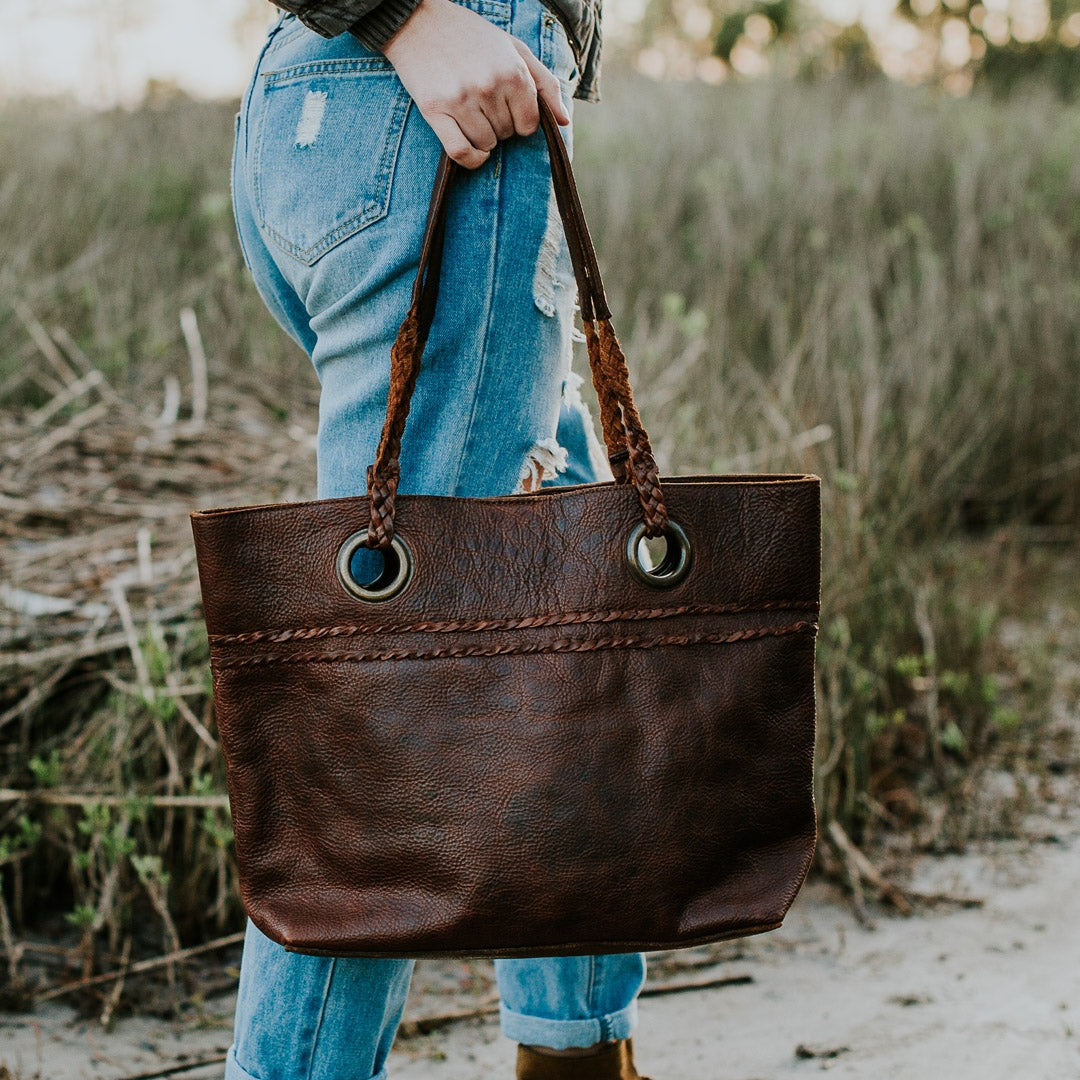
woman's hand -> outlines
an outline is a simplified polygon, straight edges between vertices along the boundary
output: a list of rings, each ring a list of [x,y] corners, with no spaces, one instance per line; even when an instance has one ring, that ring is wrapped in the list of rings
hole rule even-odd
[[[499,141],[515,134],[530,135],[539,127],[538,93],[542,96],[561,125],[571,122],[563,105],[559,81],[523,43],[474,12],[449,0],[423,0],[383,49],[419,109],[451,158],[467,168],[480,167]]]

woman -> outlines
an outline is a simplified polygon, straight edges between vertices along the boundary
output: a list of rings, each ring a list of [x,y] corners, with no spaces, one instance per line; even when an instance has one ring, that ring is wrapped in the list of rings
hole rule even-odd
[[[470,171],[452,193],[439,303],[401,452],[401,492],[482,496],[529,490],[540,483],[592,481],[605,463],[570,369],[574,282],[555,207],[536,98],[542,96],[569,137],[571,97],[595,98],[599,40],[594,0],[440,0],[293,0],[270,33],[238,117],[233,195],[241,244],[257,285],[274,316],[311,357],[322,385],[317,452],[320,498],[362,494],[382,424],[388,390],[390,348],[409,301],[436,163],[441,149]],[[227,1080],[382,1080],[411,977],[412,961],[304,956],[287,952],[249,924]],[[629,1042],[645,968],[641,954],[496,961],[503,1031],[520,1046],[516,1074],[522,1080],[637,1078]]]

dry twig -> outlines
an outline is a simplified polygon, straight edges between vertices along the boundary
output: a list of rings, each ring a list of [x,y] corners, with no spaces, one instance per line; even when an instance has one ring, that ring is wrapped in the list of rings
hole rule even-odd
[[[185,808],[224,809],[228,807],[228,797],[223,794],[201,796],[191,795],[150,795],[135,793],[125,795],[103,794],[88,792],[69,792],[54,790],[32,790],[0,789],[0,804],[15,802],[37,802],[49,805],[62,806],[90,807],[95,806],[124,807],[134,802],[144,802],[149,808]]]
[[[828,835],[845,861],[853,880],[853,884],[861,879],[871,885],[879,895],[890,902],[904,915],[912,915],[913,907],[902,891],[886,879],[855,844],[850,839],[840,824],[835,820],[828,825]]]
[[[35,995],[34,1002],[39,1004],[88,988],[107,984],[128,975],[155,970],[187,960],[195,956],[240,944],[244,937],[244,932],[239,932],[200,945],[178,950],[156,957],[134,963],[123,969],[81,979],[76,982],[53,988]]]
[[[223,1050],[185,1062],[178,1062],[171,1065],[145,1072],[124,1076],[118,1080],[161,1080],[208,1067],[223,1064],[227,1059],[227,1051]]]

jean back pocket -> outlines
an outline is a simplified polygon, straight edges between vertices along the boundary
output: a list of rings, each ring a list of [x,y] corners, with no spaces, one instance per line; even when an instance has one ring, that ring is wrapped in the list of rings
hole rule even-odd
[[[255,147],[253,197],[260,226],[267,237],[298,260],[311,265],[334,246],[388,213],[392,180],[410,100],[396,74],[384,58],[373,56],[313,60],[263,74],[262,97]]]

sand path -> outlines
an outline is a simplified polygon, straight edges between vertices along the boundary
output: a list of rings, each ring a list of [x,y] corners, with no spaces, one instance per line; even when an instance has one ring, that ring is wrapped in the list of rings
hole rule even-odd
[[[724,947],[722,960],[710,967],[660,976],[664,981],[748,975],[744,984],[643,999],[637,1042],[639,1067],[658,1080],[778,1080],[830,1071],[834,1076],[896,1080],[1078,1080],[1080,1071],[1080,793],[1072,807],[1060,807],[1043,843],[994,843],[962,856],[922,859],[914,866],[913,887],[983,898],[982,908],[936,908],[906,919],[875,911],[873,930],[858,923],[848,902],[823,883],[805,889],[780,932]],[[55,1004],[30,1016],[0,1015],[0,1079],[30,1080],[117,1080],[220,1052],[227,1044],[232,1002],[228,997],[215,1000],[201,1023],[176,1030],[167,1022],[137,1017],[120,1020],[110,1033]],[[425,1036],[399,1040],[390,1064],[394,1080],[482,1080],[513,1076],[513,1050],[491,1019],[458,1023]],[[220,1065],[173,1074],[187,1080],[220,1076]],[[431,995],[415,1000],[410,1008],[431,1012]],[[425,978],[439,981],[432,967]]]

